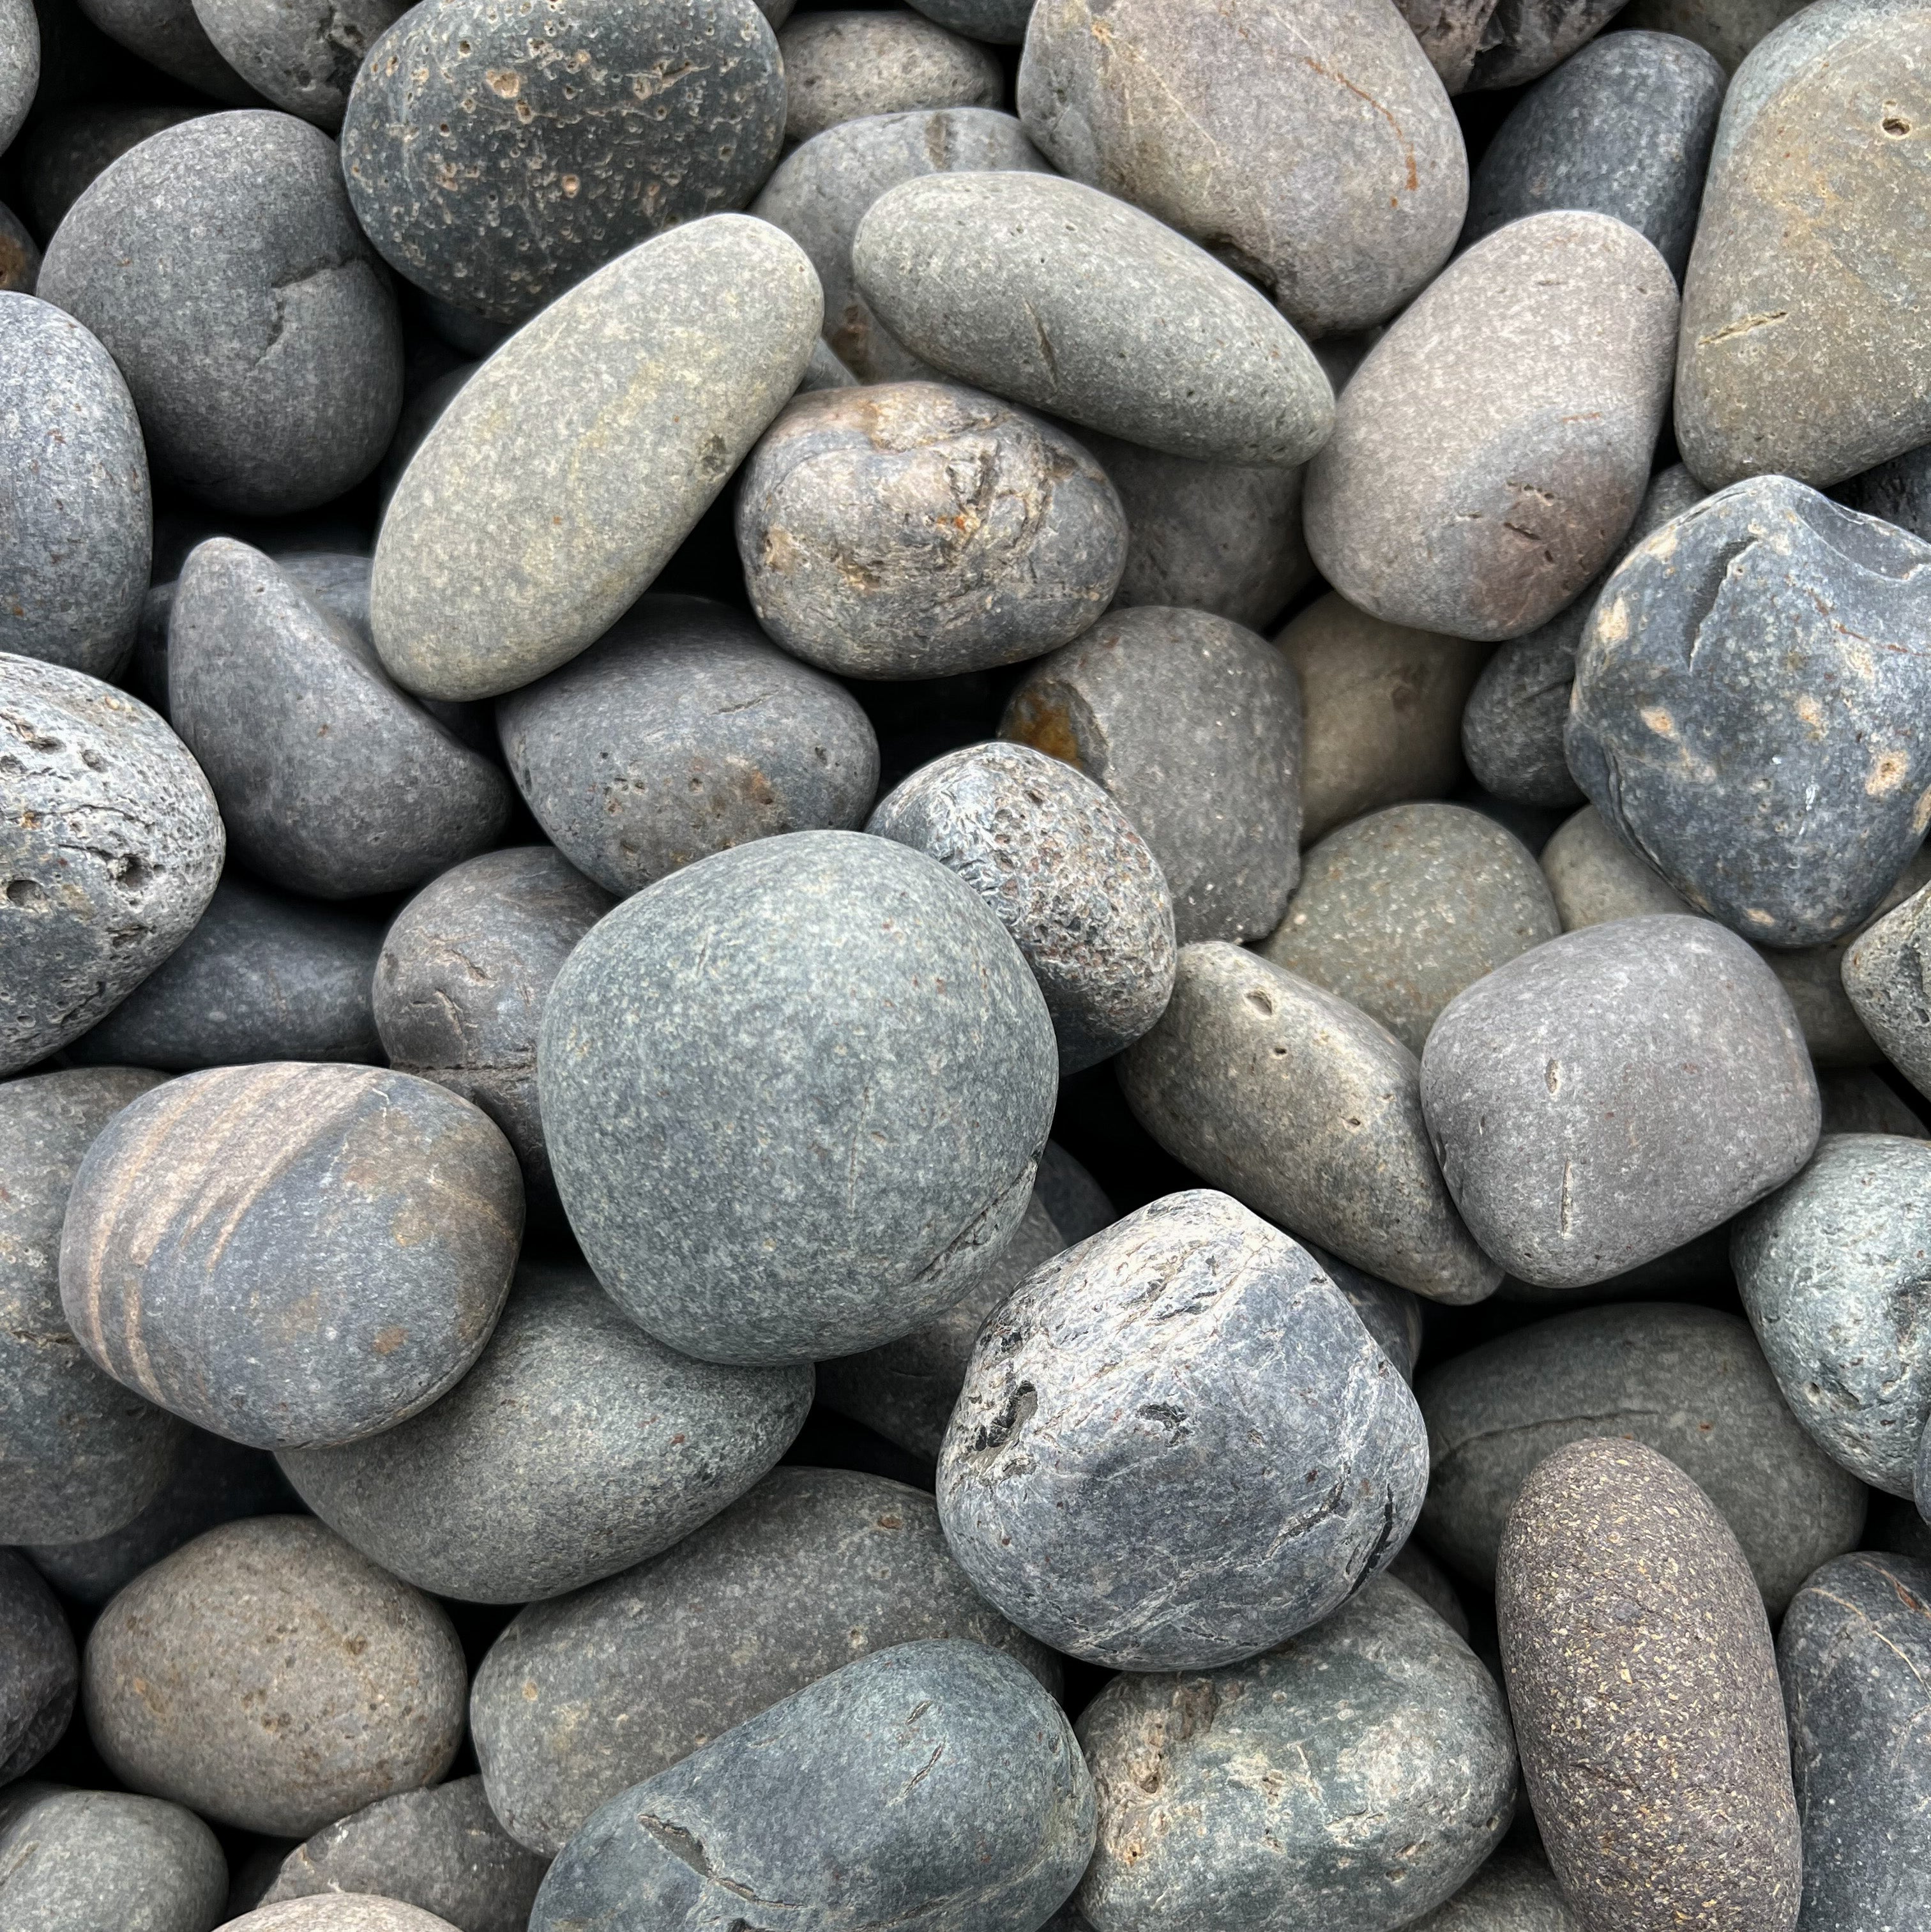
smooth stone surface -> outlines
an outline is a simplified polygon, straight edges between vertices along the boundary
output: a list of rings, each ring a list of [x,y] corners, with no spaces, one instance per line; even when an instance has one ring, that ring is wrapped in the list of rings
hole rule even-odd
[[[935,172],[1010,170],[1047,172],[1047,167],[1012,116],[967,106],[870,116],[830,127],[784,158],[751,206],[751,213],[789,232],[809,257],[824,290],[824,335],[835,353],[865,382],[893,382],[931,374],[926,364],[895,340],[875,316],[853,278],[851,247],[859,221],[880,194],[901,182]]]
[[[334,145],[316,129],[284,114],[253,110],[202,117],[156,133],[110,166],[74,202],[48,247],[37,286],[40,297],[71,314],[100,340],[124,376],[138,412],[154,479],[225,508],[263,516],[307,508],[340,495],[373,470],[389,442],[402,401],[402,343],[395,298],[387,274],[358,227],[342,188]]]
[[[629,251],[562,296],[495,352],[452,400],[420,446],[390,501],[377,543],[370,602],[375,646],[397,682],[427,696],[461,700],[493,696],[531,682],[595,643],[649,586],[798,384],[819,334],[822,304],[814,272],[797,246],[766,223],[722,215],[687,224]]]
[[[328,1826],[287,1855],[260,1902],[265,1906],[329,1893],[375,1894],[430,1912],[467,1932],[523,1932],[547,1862],[510,1839],[489,1810],[480,1776],[469,1776],[424,1790],[385,1798]]]
[[[1429,1432],[1430,1484],[1420,1534],[1462,1576],[1492,1589],[1506,1520],[1532,1469],[1567,1442],[1610,1435],[1639,1442],[1667,1456],[1697,1483],[1735,1534],[1771,1616],[1779,1616],[1811,1570],[1858,1544],[1867,1505],[1863,1487],[1819,1450],[1794,1419],[1747,1324],[1727,1312],[1675,1303],[1633,1303],[1573,1312],[1483,1343],[1423,1376],[1417,1390]]]
[[[865,830],[926,853],[972,884],[1006,928],[1037,979],[1055,1030],[1062,1075],[1091,1066],[1123,1049],[1156,1021],[1171,992],[1176,952],[1171,896],[1152,850],[1123,812],[1099,785],[1059,759],[1024,745],[988,742],[952,752],[919,770],[878,804]]]
[[[660,0],[645,8],[583,0],[549,7],[535,32],[527,15],[480,0],[451,0],[451,4],[404,13],[355,72],[341,133],[342,169],[357,217],[382,254],[413,284],[444,302],[496,323],[522,324],[590,274],[661,231],[746,203],[769,170],[781,146],[787,87],[776,39],[752,0]],[[620,352],[610,372],[621,394],[628,372]]]
[[[1363,813],[1410,799],[1441,797],[1456,789],[1463,775],[1459,732],[1464,707],[1489,653],[1484,644],[1392,624],[1357,608],[1332,591],[1297,616],[1273,640],[1300,682],[1304,722],[1301,776],[1302,839],[1309,844]]]
[[[232,1932],[469,1932],[439,1917],[397,1901],[369,1894],[334,1894],[285,1901],[256,1910],[227,1922]]]
[[[1878,1048],[1921,1092],[1931,1091],[1931,974],[1927,974],[1927,939],[1931,939],[1931,886],[1927,886],[1866,928],[1843,955],[1841,970],[1844,992]]]
[[[1018,45],[1023,41],[1033,0],[918,0],[916,11],[955,32],[994,44]],[[778,0],[788,10],[792,0]]]
[[[1696,917],[1698,910],[1646,862],[1618,838],[1593,805],[1585,804],[1559,827],[1545,847],[1540,861],[1565,932],[1633,918],[1664,914]]]
[[[1427,1480],[1423,1424],[1406,1384],[1308,1252],[1225,1195],[1200,1189],[1159,1199],[1034,1272],[981,1330],[939,1461],[937,1504],[952,1551],[982,1594],[1021,1627],[1069,1655],[1129,1671],[1209,1669],[1268,1649],[1327,1616],[1396,1552],[1413,1526]]]
[[[1911,1495],[1918,1445],[1931,1413],[1931,1288],[1923,1257],[1931,1231],[1931,1146],[1894,1134],[1855,1134],[1825,1138],[1801,1174],[1738,1223],[1732,1254],[1744,1306],[1792,1412],[1830,1456],[1864,1481],[1896,1496]]]
[[[1468,200],[1468,160],[1455,115],[1413,34],[1388,8],[1356,0],[1261,0],[1232,10],[1204,0],[1039,0],[1031,16],[1017,90],[1021,118],[1039,149],[1064,172],[1144,208],[1256,280],[1297,328],[1312,337],[1366,328],[1396,314],[1432,278],[1453,250]]]
[[[1081,184],[1048,175],[1006,171],[928,176],[888,189],[862,217],[852,248],[859,290],[892,334],[936,369],[1023,404],[1164,452],[1209,461],[1291,467],[1303,463],[1328,436],[1335,418],[1328,380],[1300,335],[1252,286],[1148,214]]]
[[[1069,1245],[1082,1240],[1117,1219],[1113,1203],[1085,1167],[1057,1142],[1049,1139],[1039,1160],[1034,1188],[1036,1198]]]
[[[92,1144],[76,1178],[63,1229],[60,1278],[66,1318],[90,1357],[120,1382],[199,1426],[259,1448],[340,1444],[394,1426],[435,1401],[464,1375],[487,1340],[506,1295],[523,1225],[522,1190],[509,1144],[485,1115],[439,1087],[404,1073],[323,1064],[276,1062],[184,1075],[124,1108]]]
[[[131,650],[148,577],[152,508],[140,427],[124,381],[102,345],[69,315],[29,296],[0,292],[0,551],[7,557],[7,593],[0,602],[0,651],[52,662],[101,678],[116,676]]]
[[[61,1309],[57,1269],[61,1226],[70,1184],[89,1144],[116,1112],[160,1082],[159,1076],[127,1066],[56,1071],[0,1084],[0,1544],[76,1542],[121,1529],[154,1501],[176,1469],[187,1432],[180,1423],[102,1375],[76,1344]]]
[[[1674,281],[1654,248],[1618,220],[1590,212],[1535,214],[1498,231],[1456,259],[1389,328],[1342,392],[1333,435],[1309,466],[1304,508],[1307,542],[1321,574],[1354,604],[1392,623],[1490,641],[1522,635],[1546,622],[1579,593],[1622,539],[1641,503],[1668,396],[1678,309]]]
[[[397,0],[333,0],[324,14],[286,0],[192,0],[195,17],[220,56],[248,85],[273,105],[333,134],[340,128],[352,83],[370,48],[405,10]]]
[[[653,1561],[567,1598],[528,1607],[512,1622],[478,1670],[470,1711],[472,1735],[493,1810],[512,1836],[547,1856],[560,1850],[598,1806],[859,1655],[930,1638],[964,1638],[1015,1658],[1054,1696],[1061,1688],[1059,1661],[985,1603],[948,1552],[931,1497],[876,1474],[781,1466],[732,1508]]]
[[[22,135],[8,156],[15,205],[37,240],[44,246],[77,197],[108,164],[149,135],[208,111],[207,108],[176,105],[129,106],[115,103],[98,103],[72,107],[50,114]]]
[[[1549,70],[1598,32],[1617,10],[1617,0],[1527,0],[1527,4],[1506,5],[1500,0],[1396,0],[1399,10],[1414,32],[1434,68],[1451,94],[1518,86]]]
[[[917,12],[814,11],[788,22],[778,35],[785,94],[784,138],[802,143],[839,122],[916,110],[999,106],[1004,92],[1003,70],[989,50],[943,29]]]
[[[1360,1008],[1419,1056],[1435,1017],[1461,990],[1507,960],[1558,935],[1562,928],[1542,870],[1521,842],[1485,816],[1457,805],[1423,804],[1396,806],[1347,824],[1303,854],[1301,881],[1279,928],[1256,948],[1261,957]]]
[[[1087,1706],[1077,1726],[1099,1798],[1099,1840],[1077,1902],[1095,1932],[1135,1932],[1162,1925],[1194,1932],[1237,1924],[1256,1932],[1282,1932],[1318,1924],[1340,1932],[1378,1932],[1446,1899],[1477,1869],[1508,1828],[1517,1778],[1513,1741],[1498,1686],[1465,1642],[1403,1584],[1376,1576],[1322,1624],[1264,1656],[1200,1676],[1131,1675],[1114,1678]]]
[[[23,1555],[11,1549],[0,1549],[0,1784],[22,1775],[60,1739],[73,1712],[80,1673],[74,1640],[51,1590]]]
[[[214,1833],[189,1810],[155,1798],[29,1782],[0,1790],[0,1918],[11,1932],[80,1932],[80,1928],[112,1927],[115,1932],[205,1932],[223,1921],[229,1880],[226,1859]]]
[[[934,1932],[977,1932],[1044,1922],[1072,1891],[1093,1847],[1093,1785],[1066,1718],[1018,1664],[970,1642],[920,1642],[860,1659],[757,1716],[601,1809],[564,1850],[544,1882],[530,1919],[532,1932],[568,1932],[602,1922],[699,1928],[739,1913],[743,1900],[781,1897],[805,1922],[877,1924],[901,1914]]]
[[[1919,377],[1929,344],[1924,296],[1931,284],[1931,244],[1910,219],[1931,184],[1923,128],[1931,122],[1931,88],[1920,72],[1931,53],[1931,8],[1912,0],[1826,0],[1770,33],[1739,67],[1726,98],[1685,286],[1675,392],[1676,436],[1686,464],[1713,490],[1748,476],[1776,472],[1823,488],[1931,440],[1931,403]]]
[[[1424,1319],[1422,1300],[1413,1293],[1351,1266],[1313,1244],[1303,1241],[1302,1244],[1342,1292],[1402,1378],[1411,1382],[1423,1343]]]
[[[1381,1025],[1349,1003],[1252,953],[1222,942],[1183,948],[1173,997],[1159,1023],[1131,1049],[1122,1066],[1121,1087],[1136,1118],[1174,1158],[1270,1218],[1372,1274],[1431,1298],[1454,1304],[1477,1302],[1494,1292],[1502,1270],[1480,1250],[1457,1214],[1425,1130],[1415,1056]]]
[[[766,433],[745,466],[737,498],[735,535],[752,608],[770,636],[796,656],[847,678],[924,678],[982,670],[1044,655],[1083,633],[1111,604],[1126,562],[1129,530],[1118,495],[1096,460],[1070,435],[979,390],[922,380],[810,394],[795,400]]]
[[[1798,1920],[1802,1858],[1782,1701],[1763,1604],[1735,1538],[1708,1498],[1673,1462],[1642,1445],[1593,1439],[1558,1449],[1532,1472],[1510,1515],[1498,1562],[1496,1617],[1527,1792],[1561,1887],[1588,1932],[1677,1932],[1683,1925],[1792,1932]]]
[[[1927,1138],[1927,1128],[1911,1108],[1877,1072],[1863,1067],[1819,1072],[1819,1079],[1824,1133],[1888,1133],[1918,1138]]]
[[[1611,922],[1567,934],[1505,964],[1463,992],[1438,1018],[1421,1060],[1420,1102],[1447,1184],[1477,1241],[1513,1275],[1549,1288],[1584,1288],[1649,1261],[1712,1228],[1788,1179],[1810,1156],[1819,1127],[1815,1077],[1788,998],[1762,958],[1732,934],[1707,920],[1662,916]]]
[[[0,656],[0,949],[10,968],[0,982],[0,1075],[28,1066],[85,1032],[163,963],[193,928],[215,890],[226,842],[215,798],[195,760],[167,725],[144,704],[85,674],[30,658]]]
[[[1254,938],[1273,929],[1299,878],[1300,704],[1294,674],[1279,655],[1243,627],[1203,612],[1147,607],[1114,612],[1034,669],[1013,693],[1000,724],[1000,736],[1059,758],[1101,786],[1146,841],[1168,884],[1177,940]]]
[[[37,18],[30,0],[6,0],[0,8],[0,152],[7,149],[31,107],[40,77],[41,47]]]
[[[1545,1859],[1537,1853],[1518,1850],[1511,1844],[1492,1857],[1454,1896],[1432,1913],[1414,1922],[1412,1932],[1580,1932],[1579,1923],[1567,1904]]]
[[[166,75],[231,108],[256,107],[261,104],[254,89],[230,67],[208,38],[188,0],[78,0],[79,10],[103,33]]]
[[[1713,54],[1729,76],[1756,44],[1805,4],[1807,0],[1633,0],[1618,15],[1618,26],[1677,34],[1691,40]]]

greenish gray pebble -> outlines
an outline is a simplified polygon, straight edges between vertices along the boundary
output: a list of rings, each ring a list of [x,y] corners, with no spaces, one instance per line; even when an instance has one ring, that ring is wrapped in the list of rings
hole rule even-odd
[[[224,1920],[229,1876],[226,1858],[212,1831],[190,1810],[162,1800],[119,1792],[75,1790],[30,1781],[0,1790],[0,1918],[11,1932],[77,1932],[97,1926],[118,1932],[205,1932]]]
[[[785,88],[785,138],[801,143],[840,122],[913,110],[960,107],[997,108],[1004,97],[1004,71],[988,49],[948,32],[916,12],[889,8],[878,11],[814,11],[790,21],[778,34]]]
[[[47,1585],[24,1555],[13,1549],[0,1548],[0,1784],[20,1777],[40,1760],[63,1736],[74,1711],[79,1672],[74,1640],[63,1612]]]

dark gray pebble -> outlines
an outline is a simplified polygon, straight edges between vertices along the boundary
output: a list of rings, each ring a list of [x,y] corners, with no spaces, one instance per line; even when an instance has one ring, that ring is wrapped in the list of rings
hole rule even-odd
[[[1849,508],[1892,524],[1923,541],[1931,542],[1931,443],[1911,450],[1848,478],[1829,493]]]
[[[1620,14],[1618,26],[1669,32],[1688,38],[1713,53],[1727,75],[1733,73],[1756,44],[1801,8],[1805,0],[1633,0]]]
[[[1034,1190],[1040,1204],[1069,1245],[1081,1242],[1117,1219],[1112,1202],[1084,1166],[1057,1142],[1049,1139],[1039,1160]]]
[[[1411,1383],[1423,1345],[1424,1319],[1423,1300],[1412,1292],[1348,1264],[1312,1243],[1303,1241],[1302,1244],[1342,1292],[1398,1372]]]
[[[42,254],[26,227],[10,208],[0,202],[0,292],[32,295],[37,282]]]
[[[787,141],[801,143],[838,123],[922,109],[999,106],[1004,93],[1004,70],[988,49],[948,32],[918,14],[901,9],[812,12],[789,22],[778,35],[786,99],[784,133]]]
[[[1867,1068],[1852,1068],[1819,1072],[1823,1133],[1887,1133],[1918,1138],[1927,1138],[1927,1126],[1879,1073]]]
[[[917,0],[916,10],[955,32],[993,44],[1018,45],[1024,39],[1033,0]],[[792,0],[778,0],[788,10]]]
[[[1413,1536],[1389,1562],[1384,1574],[1403,1583],[1466,1643],[1471,1630],[1468,1617],[1452,1582]]]
[[[252,107],[262,104],[253,87],[231,68],[209,40],[189,0],[79,0],[79,9],[103,33],[163,74],[232,108]]]
[[[385,504],[392,495],[412,458],[450,403],[481,364],[466,361],[448,370],[410,396],[400,411],[394,434],[379,470],[379,480]]]
[[[1450,94],[1518,86],[1549,71],[1597,32],[1617,11],[1619,0],[1398,0],[1399,7]]]
[[[325,13],[281,0],[192,0],[194,16],[222,58],[268,103],[333,134],[340,128],[353,82],[370,48],[404,10],[399,0],[332,0]]]
[[[52,113],[22,134],[8,157],[16,206],[37,239],[44,246],[81,192],[112,161],[150,135],[208,112],[205,106],[130,106],[115,103],[94,103]]]
[[[1581,1932],[1580,1924],[1566,1903],[1546,1860],[1537,1852],[1516,1850],[1513,1841],[1489,1860],[1457,1893],[1433,1912],[1413,1923],[1412,1932]]]
[[[121,1932],[204,1932],[225,1921],[229,1869],[220,1844],[208,1827],[186,1808],[156,1798],[112,1791],[79,1790],[30,1781],[0,1790],[0,1919],[11,1932],[77,1932],[97,1927]]]
[[[80,1676],[73,1636],[52,1592],[26,1558],[15,1550],[0,1548],[0,1784],[22,1775],[60,1739],[73,1712]]]

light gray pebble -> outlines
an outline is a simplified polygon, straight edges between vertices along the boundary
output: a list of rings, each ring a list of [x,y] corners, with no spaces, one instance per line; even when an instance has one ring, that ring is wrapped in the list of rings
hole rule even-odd
[[[25,1556],[15,1550],[0,1548],[0,1784],[19,1777],[44,1756],[64,1732],[74,1710],[80,1670],[74,1640],[64,1616],[48,1586]]]
[[[331,1894],[279,1902],[226,1922],[233,1932],[467,1932],[442,1918],[402,1903],[373,1894]]]
[[[1594,806],[1586,803],[1560,826],[1546,845],[1540,860],[1566,932],[1622,920],[1660,914],[1695,916],[1697,910],[1649,864],[1618,838]]]
[[[209,39],[188,0],[78,0],[79,10],[105,34],[166,75],[231,108],[255,107],[261,104],[253,88],[227,64]]]
[[[333,134],[340,128],[355,75],[373,46],[405,10],[397,0],[332,0],[325,13],[301,7],[292,0],[192,0],[194,16],[221,58],[252,88],[273,105]]]
[[[790,21],[778,34],[785,87],[785,137],[802,143],[837,123],[911,110],[953,107],[997,108],[1004,94],[1004,72],[989,50],[946,31],[918,13],[889,8],[883,10],[811,12]]]
[[[1049,1139],[1039,1160],[1034,1190],[1039,1202],[1068,1244],[1075,1244],[1111,1223],[1116,1216],[1112,1202],[1085,1166],[1057,1142]]]
[[[185,1808],[154,1798],[29,1782],[0,1790],[0,1918],[11,1932],[81,1932],[81,1928],[112,1927],[115,1932],[206,1932],[224,1919],[229,1869],[220,1844],[208,1826]]]

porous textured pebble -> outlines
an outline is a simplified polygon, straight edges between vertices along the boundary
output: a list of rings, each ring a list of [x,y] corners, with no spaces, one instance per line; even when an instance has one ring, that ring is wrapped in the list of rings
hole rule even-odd
[[[0,1548],[0,1784],[19,1777],[36,1764],[61,1738],[73,1712],[80,1672],[73,1638],[53,1594],[27,1558],[16,1550]]]
[[[1617,0],[1527,0],[1527,4],[1510,5],[1500,0],[1398,0],[1399,8],[1418,38],[1431,62],[1450,94],[1518,86],[1551,70],[1597,33],[1617,11]]]
[[[801,143],[840,122],[921,109],[998,106],[1004,93],[1003,70],[989,50],[946,30],[916,12],[894,10],[812,12],[787,22],[778,35],[785,94],[784,136],[788,141]]]
[[[190,1810],[154,1798],[29,1782],[0,1790],[0,1915],[10,1932],[72,1932],[97,1926],[119,1932],[205,1932],[224,1921],[229,1876],[226,1858],[212,1831]]]
[[[192,0],[194,16],[220,56],[247,84],[273,105],[333,134],[340,128],[353,82],[370,50],[405,10],[399,0],[333,0],[324,12],[287,0]]]
[[[1478,1301],[1494,1292],[1502,1270],[1479,1249],[1456,1210],[1425,1130],[1416,1057],[1384,1027],[1347,1001],[1246,950],[1219,941],[1182,949],[1172,998],[1161,1020],[1126,1056],[1120,1084],[1136,1118],[1174,1158],[1262,1214],[1369,1272],[1426,1296],[1454,1304]]]

